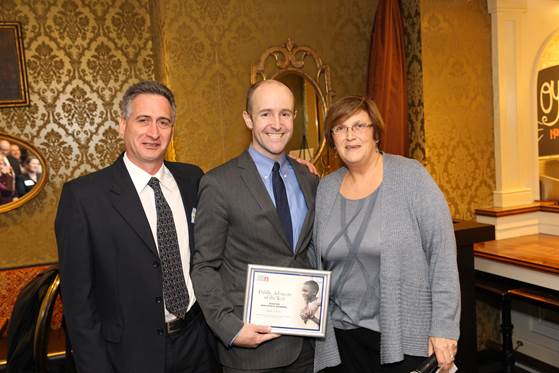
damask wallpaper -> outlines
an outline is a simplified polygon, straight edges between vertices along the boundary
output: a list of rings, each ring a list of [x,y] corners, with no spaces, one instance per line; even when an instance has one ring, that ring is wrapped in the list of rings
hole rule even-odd
[[[472,219],[475,208],[492,205],[492,193],[495,188],[492,79],[491,64],[491,23],[485,0],[421,0],[421,39],[423,78],[425,164],[445,195],[453,217],[465,219]],[[488,341],[499,341],[499,312],[490,305],[481,301],[476,301],[478,349],[484,349]]]
[[[37,263],[53,262],[57,260],[53,227],[53,222],[61,186],[65,181],[101,168],[112,162],[122,149],[117,130],[119,99],[128,85],[141,79],[154,78],[154,69],[149,0],[1,0],[0,5],[0,20],[21,22],[23,26],[24,40],[31,103],[30,107],[0,109],[0,131],[27,140],[38,148],[48,161],[49,179],[44,190],[31,202],[17,209],[0,215],[0,268]]]
[[[108,165],[122,149],[117,131],[118,101],[127,85],[137,80],[156,77],[164,81],[177,93],[178,119],[175,141],[177,160],[196,163],[207,169],[232,158],[246,148],[250,138],[241,118],[245,94],[250,78],[250,67],[268,46],[284,44],[289,36],[297,43],[312,46],[331,67],[333,87],[338,96],[365,93],[369,39],[377,1],[364,0],[298,1],[271,2],[255,0],[99,0],[2,0],[0,4],[0,19],[22,22],[32,106],[18,109],[0,109],[0,130],[31,142],[46,156],[50,171],[46,189],[29,204],[0,216],[0,267],[5,267],[57,261],[53,222],[61,186],[65,181]]]
[[[377,0],[305,0],[268,1],[254,0],[161,0],[159,9],[162,67],[160,74],[177,95],[178,122],[175,137],[177,159],[195,163],[207,170],[236,156],[246,148],[250,140],[250,133],[245,127],[241,114],[244,107],[245,94],[250,82],[250,69],[267,47],[283,45],[290,36],[295,44],[313,47],[331,68],[332,84],[338,98],[351,94],[365,94],[369,43]]]
[[[250,135],[241,118],[245,94],[250,78],[250,67],[267,47],[284,44],[290,36],[296,44],[313,46],[331,68],[332,84],[338,98],[351,94],[365,94],[369,41],[377,0],[288,0],[281,2],[250,0],[99,0],[2,0],[0,4],[0,19],[22,22],[32,106],[0,110],[0,130],[31,142],[46,156],[51,171],[45,191],[29,204],[0,216],[0,267],[56,261],[53,221],[60,189],[64,181],[108,165],[122,149],[117,130],[118,100],[126,86],[137,80],[159,77],[177,93],[178,119],[175,141],[177,160],[197,163],[207,170],[239,154],[249,143]],[[406,16],[406,49],[413,52],[408,60],[408,79],[417,83],[411,88],[412,128],[412,155],[425,163],[445,193],[454,216],[470,218],[475,207],[490,205],[494,182],[490,48],[490,20],[483,0],[422,0],[420,13],[417,2],[403,0],[403,11]]]
[[[453,216],[464,219],[472,219],[475,208],[492,205],[492,193],[495,188],[492,81],[491,68],[491,26],[485,0],[421,0],[421,43],[423,63],[423,84],[425,135],[425,158],[428,169],[446,196]]]
[[[409,120],[408,120],[410,144],[409,151],[410,156],[425,164],[425,142],[424,119],[423,84],[423,75],[421,37],[421,20],[420,5],[418,1],[414,0],[400,0],[401,5],[404,25],[404,46],[405,50],[408,99]]]

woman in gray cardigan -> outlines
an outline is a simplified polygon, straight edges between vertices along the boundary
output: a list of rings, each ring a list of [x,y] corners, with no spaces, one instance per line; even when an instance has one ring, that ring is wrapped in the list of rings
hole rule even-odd
[[[382,152],[383,121],[374,102],[363,97],[350,96],[340,100],[331,107],[326,118],[325,129],[328,144],[336,149],[345,166],[324,178],[319,185],[316,199],[315,238],[318,267],[332,271],[330,302],[330,328],[325,340],[316,342],[315,371],[331,366],[326,372],[408,372],[419,365],[425,357],[435,352],[442,373],[452,366],[459,336],[460,294],[456,258],[456,247],[451,218],[444,196],[425,169],[416,161]]]

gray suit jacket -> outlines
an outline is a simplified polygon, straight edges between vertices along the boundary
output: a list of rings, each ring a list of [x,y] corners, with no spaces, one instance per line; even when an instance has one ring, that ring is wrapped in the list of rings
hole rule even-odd
[[[203,177],[200,185],[198,208],[195,219],[195,236],[196,246],[193,253],[191,274],[196,296],[210,327],[222,342],[218,347],[220,360],[223,365],[239,369],[265,369],[289,365],[298,357],[302,346],[302,337],[284,336],[265,343],[254,349],[237,348],[229,345],[243,325],[242,321],[247,269],[248,264],[270,265],[303,268],[309,268],[308,251],[311,243],[314,214],[314,201],[318,180],[316,176],[310,174],[307,169],[296,162],[291,162],[307,204],[308,210],[294,254],[290,248],[274,205],[248,152],[244,152],[238,157],[211,171]]]

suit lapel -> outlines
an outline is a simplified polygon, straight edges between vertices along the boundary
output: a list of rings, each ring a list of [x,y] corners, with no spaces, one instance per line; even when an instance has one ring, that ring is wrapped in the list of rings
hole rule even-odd
[[[241,170],[241,177],[250,192],[264,212],[266,217],[270,222],[284,242],[286,249],[291,252],[291,246],[288,242],[282,227],[282,225],[275,207],[263,182],[254,162],[247,150],[238,158],[238,165]]]
[[[110,192],[110,198],[114,207],[123,218],[139,236],[153,254],[158,257],[155,242],[146,216],[142,205],[131,178],[126,168],[121,155],[113,166],[114,171],[113,182]]]
[[[306,203],[308,210],[300,232],[299,237],[297,242],[296,251],[297,252],[301,249],[300,245],[302,244],[306,235],[311,231],[313,223],[314,217],[314,205],[315,197],[310,185],[307,181],[303,173],[307,173],[306,167],[299,164],[295,161],[290,161],[292,165],[299,185],[303,193]]]

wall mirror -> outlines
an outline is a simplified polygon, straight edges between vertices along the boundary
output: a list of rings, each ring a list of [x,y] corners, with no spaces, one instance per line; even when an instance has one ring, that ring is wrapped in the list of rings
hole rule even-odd
[[[6,134],[0,133],[0,213],[9,211],[23,205],[37,195],[43,188],[46,183],[47,177],[47,166],[44,158],[38,150],[32,145],[25,141]]]
[[[294,123],[293,136],[287,146],[288,154],[311,161],[324,173],[328,167],[328,150],[326,146],[324,132],[324,119],[328,108],[331,104],[334,93],[331,87],[329,66],[324,64],[317,52],[308,46],[297,46],[289,38],[286,44],[269,48],[264,51],[257,64],[252,64],[251,75],[251,85],[260,80],[273,79],[281,81],[291,89],[295,98],[295,109],[297,113]]]

